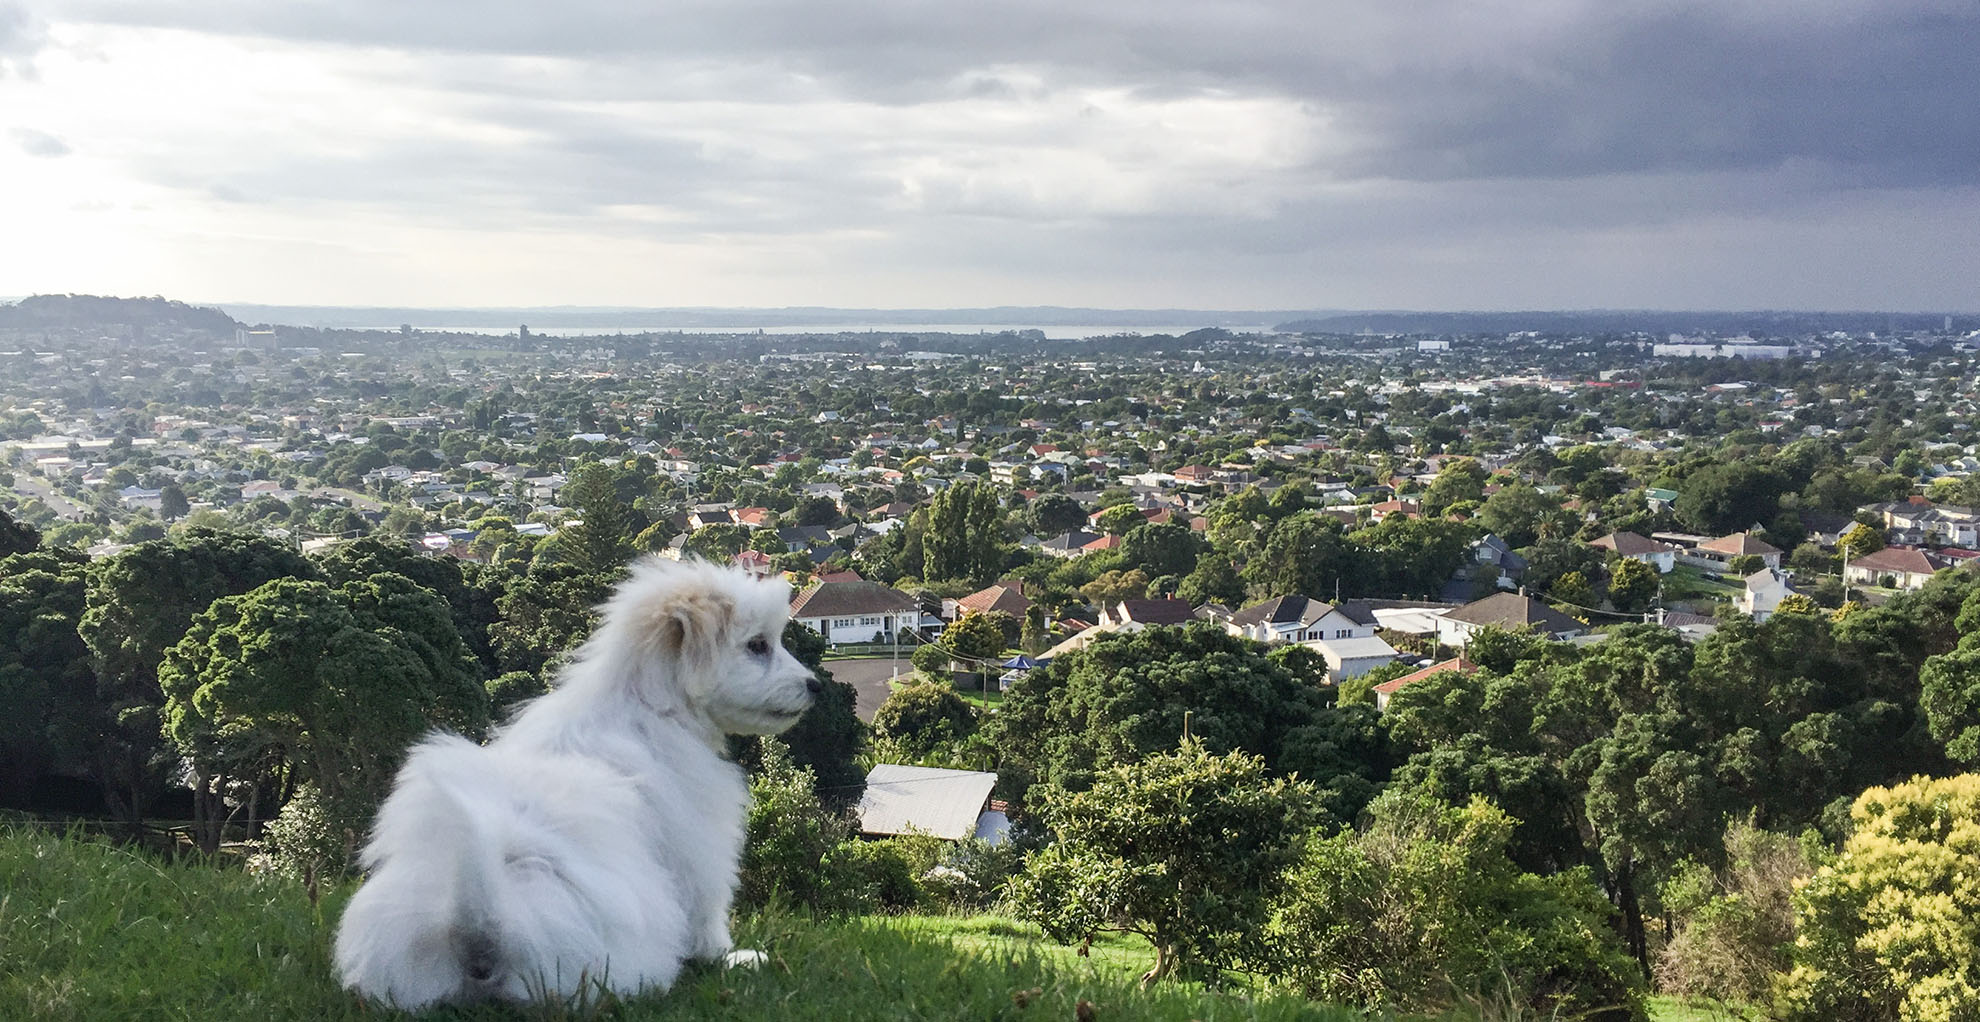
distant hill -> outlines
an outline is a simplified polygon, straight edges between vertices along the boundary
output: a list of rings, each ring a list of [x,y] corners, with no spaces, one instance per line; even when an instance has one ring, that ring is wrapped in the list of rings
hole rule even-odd
[[[11,305],[0,305],[0,328],[35,329],[128,326],[151,332],[177,332],[200,331],[230,335],[240,324],[222,311],[157,297],[125,298],[88,295],[35,295]]]
[[[1103,324],[1124,328],[1173,327],[1180,324],[1254,331],[1282,319],[1331,314],[1312,310],[1101,309],[1048,306],[1010,306],[938,309],[873,309],[822,307],[741,308],[699,307],[615,307],[561,306],[497,308],[442,308],[286,306],[227,303],[225,310],[246,322],[338,329],[392,329],[403,323],[419,328],[491,328],[513,330],[521,323],[538,328],[742,330],[794,326],[877,326],[896,324],[923,326],[1084,326]]]
[[[1425,312],[1385,311],[1331,314],[1282,322],[1274,330],[1291,333],[1377,334],[1500,334],[1522,332],[1592,334],[1642,332],[1654,335],[1711,333],[1725,335],[1749,332],[1775,336],[1843,331],[1850,332],[1933,330],[1944,326],[1942,314],[1861,312],[1603,310],[1567,311],[1533,311],[1507,312]],[[1975,316],[1953,316],[1955,329],[1973,329]]]

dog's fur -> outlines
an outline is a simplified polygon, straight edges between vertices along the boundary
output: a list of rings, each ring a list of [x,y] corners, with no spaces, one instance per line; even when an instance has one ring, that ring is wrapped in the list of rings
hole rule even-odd
[[[531,703],[484,747],[452,735],[435,735],[413,749],[381,811],[361,861],[370,875],[344,911],[334,955],[343,984],[370,999],[405,1008],[484,999],[566,998],[602,987],[618,993],[670,986],[686,959],[722,960],[731,948],[728,917],[744,835],[748,791],[742,770],[723,756],[726,733],[769,734],[787,729],[812,702],[820,683],[781,645],[789,589],[731,569],[650,559],[638,564],[601,609],[601,623],[548,694]]]

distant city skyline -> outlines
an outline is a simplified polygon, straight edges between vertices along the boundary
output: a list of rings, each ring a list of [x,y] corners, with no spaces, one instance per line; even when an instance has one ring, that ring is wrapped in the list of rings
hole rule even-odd
[[[1642,2],[1437,0],[1409,5],[1159,0],[932,7],[890,0],[841,9],[777,0],[634,10],[593,0],[535,7],[352,0],[329,6],[213,0],[0,0],[0,291],[163,295],[211,304],[458,307],[565,305],[926,309],[1048,305],[1119,309],[1631,309],[1980,310],[1980,119],[1972,115],[1980,8],[1963,0]]]

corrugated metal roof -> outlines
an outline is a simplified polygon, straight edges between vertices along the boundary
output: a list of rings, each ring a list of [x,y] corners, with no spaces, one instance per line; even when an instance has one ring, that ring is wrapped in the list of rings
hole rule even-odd
[[[881,763],[869,773],[859,807],[861,832],[886,835],[917,831],[953,841],[971,837],[998,776],[992,772],[977,772]]]

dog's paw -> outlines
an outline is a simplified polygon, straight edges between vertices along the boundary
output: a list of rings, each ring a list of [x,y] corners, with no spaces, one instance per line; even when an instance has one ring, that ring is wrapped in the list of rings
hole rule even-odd
[[[768,960],[767,953],[759,950],[740,949],[728,952],[722,959],[722,963],[725,968],[755,968],[765,964]]]

